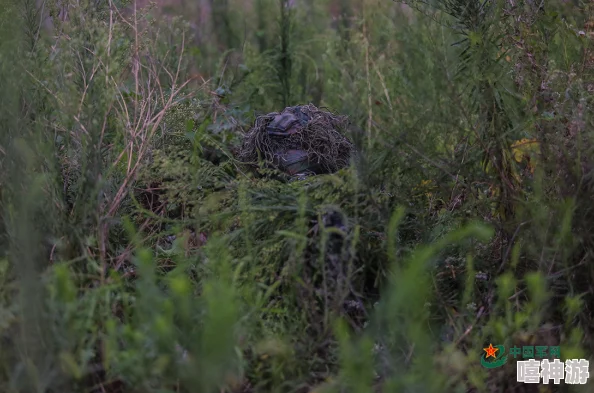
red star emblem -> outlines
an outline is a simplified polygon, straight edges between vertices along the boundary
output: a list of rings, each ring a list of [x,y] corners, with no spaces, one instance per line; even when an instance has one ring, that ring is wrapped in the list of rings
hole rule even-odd
[[[495,352],[499,350],[499,349],[492,346],[491,342],[489,346],[490,347],[482,349],[486,352],[486,358],[492,357],[496,358]]]

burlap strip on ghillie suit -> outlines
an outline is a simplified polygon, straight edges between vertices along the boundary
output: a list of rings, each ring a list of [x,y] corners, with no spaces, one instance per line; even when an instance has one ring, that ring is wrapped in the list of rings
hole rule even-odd
[[[254,125],[245,136],[239,155],[241,161],[248,164],[257,164],[259,158],[263,159],[279,169],[291,175],[333,173],[348,165],[353,149],[353,145],[342,133],[347,129],[349,122],[347,117],[336,115],[319,109],[313,104],[303,106],[287,107],[280,113],[276,112],[257,117]]]

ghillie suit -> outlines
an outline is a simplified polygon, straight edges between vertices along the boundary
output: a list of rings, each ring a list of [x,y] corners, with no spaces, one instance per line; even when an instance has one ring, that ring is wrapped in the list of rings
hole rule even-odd
[[[347,129],[349,123],[347,116],[339,116],[319,109],[310,103],[303,106],[287,107],[280,113],[274,112],[257,118],[254,125],[246,135],[239,153],[239,160],[245,163],[255,165],[262,159],[278,169],[292,176],[296,175],[333,173],[348,165],[353,151],[353,144],[341,133]]]
[[[287,107],[282,111],[259,116],[250,130],[245,136],[239,155],[239,160],[246,164],[257,165],[264,161],[266,166],[275,168],[298,180],[304,176],[334,173],[347,166],[354,155],[354,144],[343,134],[351,125],[347,117],[333,114],[310,105]],[[314,237],[319,237],[325,231],[324,240],[311,242],[307,250],[302,275],[302,291],[300,297],[311,321],[311,334],[322,335],[322,331],[315,331],[316,327],[322,327],[319,322],[326,312],[330,311],[334,314],[348,314],[352,322],[356,324],[362,319],[362,304],[352,292],[350,280],[355,269],[352,265],[354,256],[349,254],[349,246],[352,235],[349,230],[348,219],[340,212],[331,208],[323,211],[318,220],[313,220],[309,234]]]
[[[361,266],[352,248],[352,244],[355,236],[352,223],[346,215],[338,208],[327,206],[320,214],[318,220],[313,220],[314,225],[310,231],[311,241],[307,249],[301,277],[300,296],[309,319],[309,333],[322,338],[328,327],[320,322],[329,314],[342,316],[354,329],[361,329],[368,316],[361,294],[364,289],[361,285]]]

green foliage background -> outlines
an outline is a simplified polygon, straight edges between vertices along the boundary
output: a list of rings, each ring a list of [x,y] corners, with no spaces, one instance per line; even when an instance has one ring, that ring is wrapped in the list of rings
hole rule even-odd
[[[528,392],[534,387],[516,383],[514,361],[495,371],[481,368],[482,348],[490,344],[560,346],[562,359],[593,358],[594,236],[594,138],[592,125],[594,13],[587,2],[477,1],[441,0],[398,3],[387,0],[331,1],[233,0],[136,8],[132,2],[77,0],[0,0],[0,200],[0,390],[4,392]],[[234,158],[243,136],[258,115],[309,102],[349,116],[353,126],[348,135],[358,148],[351,166],[335,174],[293,180],[267,169],[251,171]],[[549,386],[545,391],[592,391],[592,384]],[[330,216],[341,217],[342,230],[327,223]]]

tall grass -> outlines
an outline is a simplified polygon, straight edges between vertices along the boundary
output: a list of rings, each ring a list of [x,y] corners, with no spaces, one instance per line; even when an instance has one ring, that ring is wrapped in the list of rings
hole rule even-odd
[[[209,2],[180,8],[180,17],[163,16],[158,7],[140,9],[135,2],[70,1],[0,1],[1,226],[0,231],[0,390],[8,392],[227,392],[510,391],[518,388],[513,362],[494,372],[480,366],[481,351],[487,344],[560,346],[562,359],[591,358],[594,342],[592,335],[592,173],[592,7],[565,2],[548,2],[543,9],[532,3],[443,1],[396,3],[384,0],[300,2],[274,0]],[[255,115],[310,101],[350,116],[353,126],[349,136],[358,148],[351,166],[335,174],[287,182],[276,176],[253,176],[233,156]],[[211,24],[195,24],[209,10]]]

